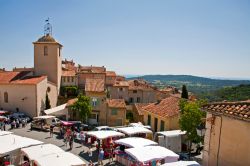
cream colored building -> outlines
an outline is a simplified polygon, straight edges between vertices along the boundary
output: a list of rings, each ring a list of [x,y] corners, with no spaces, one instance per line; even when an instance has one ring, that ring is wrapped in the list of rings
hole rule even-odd
[[[206,129],[204,141],[203,160],[203,166],[245,166],[250,165],[250,102],[225,102],[223,103],[214,103],[204,106],[203,110],[207,112],[206,125]]]
[[[7,71],[3,70],[0,74],[0,108],[14,112],[17,111],[23,112],[32,117],[40,115],[44,113],[46,93],[47,93],[50,100],[51,107],[55,107],[57,105],[57,101],[61,82],[62,65],[61,64],[61,51],[62,45],[55,40],[51,35],[51,32],[46,32],[45,35],[40,38],[35,42],[33,42],[34,46],[34,68],[14,68],[13,71]]]
[[[124,99],[107,99],[106,118],[106,124],[104,125],[113,126],[122,126],[126,124],[126,105]]]
[[[137,103],[133,109],[134,114],[138,114],[140,119],[140,115],[143,114],[143,124],[151,126],[152,130],[156,132],[158,131],[162,131],[173,130],[179,129],[179,125],[180,111],[179,104],[180,98],[172,96],[170,96],[158,102],[142,105],[138,105]]]

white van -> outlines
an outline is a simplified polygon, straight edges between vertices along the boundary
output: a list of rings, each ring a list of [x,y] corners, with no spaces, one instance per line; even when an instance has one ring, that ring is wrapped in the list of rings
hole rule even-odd
[[[42,116],[34,117],[32,122],[31,123],[31,129],[39,129],[49,131],[51,125],[55,126],[56,125],[60,123],[61,122],[60,119],[59,119],[54,116],[49,116],[45,115],[47,116]]]

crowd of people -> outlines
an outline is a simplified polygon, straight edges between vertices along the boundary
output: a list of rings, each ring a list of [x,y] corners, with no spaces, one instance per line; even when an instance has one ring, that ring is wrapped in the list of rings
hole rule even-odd
[[[10,125],[10,129],[20,128],[20,127],[24,128],[27,124],[27,120],[25,119],[8,119],[10,118],[2,120],[0,122],[0,130],[1,130],[5,131],[6,129],[6,125]]]

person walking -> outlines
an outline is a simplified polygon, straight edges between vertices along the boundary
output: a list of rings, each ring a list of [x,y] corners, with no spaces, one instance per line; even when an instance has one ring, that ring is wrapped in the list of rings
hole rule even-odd
[[[53,135],[53,130],[54,126],[52,124],[50,127],[50,136],[52,139]]]
[[[74,136],[73,133],[70,137],[69,143],[70,149],[71,151],[73,147]]]
[[[112,163],[113,161],[113,154],[114,152],[113,143],[110,144],[109,153],[109,162]]]
[[[104,153],[103,148],[100,148],[98,158],[98,165],[103,165]]]
[[[4,120],[3,125],[3,130],[6,131],[6,122]]]

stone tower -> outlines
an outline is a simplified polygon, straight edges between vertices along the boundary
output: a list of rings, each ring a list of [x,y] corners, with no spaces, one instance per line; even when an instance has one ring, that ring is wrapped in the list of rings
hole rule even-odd
[[[34,69],[35,75],[45,75],[48,77],[48,81],[52,82],[53,83],[57,86],[59,92],[60,85],[61,81],[62,67],[61,51],[62,45],[58,42],[52,37],[52,28],[51,26],[48,22],[45,26],[44,36],[40,38],[35,42],[33,42],[34,46]]]

